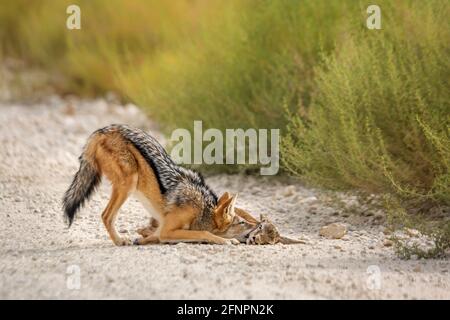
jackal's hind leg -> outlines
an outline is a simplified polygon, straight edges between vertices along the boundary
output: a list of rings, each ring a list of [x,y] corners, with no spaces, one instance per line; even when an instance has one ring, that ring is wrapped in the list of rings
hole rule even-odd
[[[120,208],[127,199],[129,195],[135,186],[136,180],[135,176],[124,178],[121,184],[113,184],[112,187],[113,188],[110,201],[102,214],[102,219],[105,226],[110,237],[114,244],[119,246],[128,245],[132,244],[130,240],[120,237],[115,228],[115,222]]]

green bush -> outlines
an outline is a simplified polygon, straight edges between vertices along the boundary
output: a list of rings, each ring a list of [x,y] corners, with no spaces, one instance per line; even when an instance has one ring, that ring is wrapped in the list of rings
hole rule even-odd
[[[359,17],[359,7],[351,8],[350,1],[305,0],[301,1],[230,1],[222,3],[220,17],[213,15],[203,23],[196,36],[177,51],[170,50],[161,52],[157,59],[122,72],[120,78],[122,84],[130,98],[149,110],[153,117],[161,121],[168,130],[175,127],[192,128],[193,120],[202,119],[204,127],[227,128],[284,128],[286,121],[280,106],[285,101],[292,111],[309,104],[314,66],[317,62],[320,52],[330,52],[340,38],[348,23],[346,17],[354,13]]]
[[[283,144],[283,164],[288,171],[315,183],[334,188],[356,188],[373,192],[390,192],[403,196],[450,203],[450,187],[449,164],[450,154],[449,131],[450,100],[449,79],[450,27],[448,17],[450,6],[444,1],[434,1],[428,2],[409,1],[384,7],[383,30],[377,31],[366,30],[352,35],[332,55],[325,57],[321,66],[316,69],[315,86],[315,95],[306,117],[292,116]]]

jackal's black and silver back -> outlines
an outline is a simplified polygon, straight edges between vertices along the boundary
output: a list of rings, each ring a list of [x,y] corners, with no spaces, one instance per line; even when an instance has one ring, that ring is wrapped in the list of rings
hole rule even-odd
[[[179,206],[186,204],[193,204],[200,207],[201,211],[205,213],[211,212],[217,203],[217,196],[206,184],[201,174],[195,171],[177,165],[171,158],[159,142],[149,134],[142,130],[137,128],[133,128],[126,125],[118,125],[114,124],[98,130],[98,133],[118,132],[127,140],[132,143],[145,159],[152,169],[156,177],[161,192],[169,204],[175,204]]]

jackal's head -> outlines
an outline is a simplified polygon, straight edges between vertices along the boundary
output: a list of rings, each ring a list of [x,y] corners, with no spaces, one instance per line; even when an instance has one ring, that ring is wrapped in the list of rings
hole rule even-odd
[[[258,221],[246,215],[239,209],[235,207],[237,195],[232,196],[226,191],[220,198],[214,211],[214,221],[216,225],[216,229],[214,233],[225,238],[235,238],[244,243],[248,235],[255,227]]]

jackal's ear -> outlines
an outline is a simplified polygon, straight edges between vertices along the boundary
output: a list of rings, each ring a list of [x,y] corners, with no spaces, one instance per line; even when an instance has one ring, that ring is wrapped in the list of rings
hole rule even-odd
[[[231,219],[235,217],[235,212],[234,210],[237,197],[237,193],[236,195],[229,198],[221,203],[217,205],[214,211],[216,215],[221,215],[221,217],[220,218],[226,221]]]
[[[220,229],[225,228],[229,225],[230,225],[233,219],[234,218],[229,215],[229,208],[233,200],[233,198],[229,198],[223,202],[214,209],[214,219],[218,228]]]
[[[225,192],[219,199],[217,205],[218,206],[219,206],[232,197],[230,195],[228,192]]]
[[[214,210],[215,213],[217,214],[221,214],[226,211],[225,210],[231,203],[233,199],[232,198],[228,198],[230,199],[225,200],[218,204]]]

